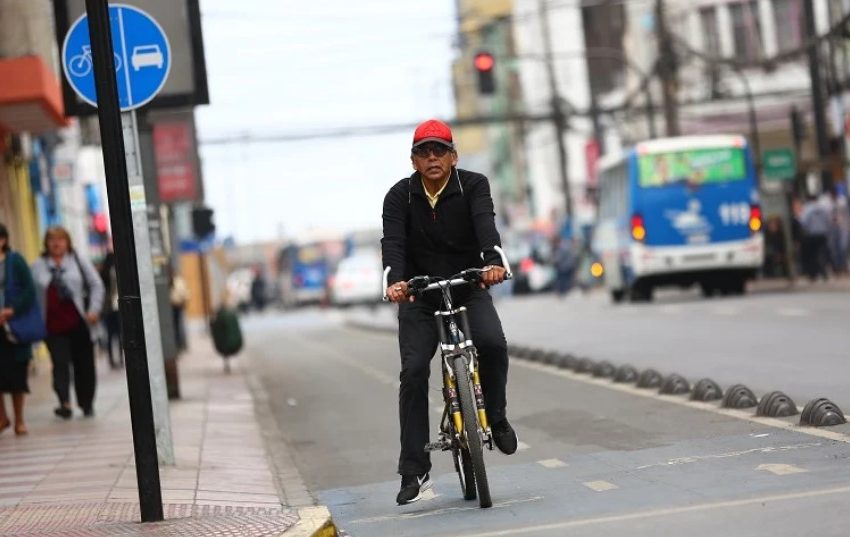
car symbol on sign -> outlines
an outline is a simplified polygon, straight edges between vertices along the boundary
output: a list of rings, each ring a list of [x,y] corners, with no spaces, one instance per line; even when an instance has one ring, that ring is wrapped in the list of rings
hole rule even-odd
[[[156,44],[151,45],[143,45],[134,47],[131,57],[131,63],[134,71],[138,71],[143,67],[150,67],[154,66],[161,70],[165,61],[160,47]]]

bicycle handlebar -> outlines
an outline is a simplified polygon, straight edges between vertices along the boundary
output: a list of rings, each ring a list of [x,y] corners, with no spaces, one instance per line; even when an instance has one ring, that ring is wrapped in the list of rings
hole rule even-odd
[[[435,281],[431,276],[417,276],[408,281],[408,287],[411,288],[415,287],[415,282],[419,280],[431,282],[423,288],[413,289],[413,293],[418,294],[428,291],[440,289],[444,287],[452,287],[471,283],[479,278],[484,269],[476,268],[467,269],[456,275],[449,278],[440,278]],[[512,279],[513,275],[511,271],[509,263],[503,249],[499,246],[494,246],[491,248],[500,255],[503,267],[506,271],[505,280]],[[389,266],[385,268],[383,275],[383,286],[384,292],[383,301],[389,301],[386,291],[389,285],[388,277],[392,267]],[[470,277],[471,274],[479,275],[475,277]]]

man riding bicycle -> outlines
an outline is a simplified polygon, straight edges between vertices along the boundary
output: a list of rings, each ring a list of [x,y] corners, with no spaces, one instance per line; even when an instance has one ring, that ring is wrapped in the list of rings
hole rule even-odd
[[[429,438],[428,382],[431,361],[438,344],[437,328],[433,315],[440,305],[439,296],[423,296],[418,299],[409,295],[406,280],[418,275],[449,276],[471,267],[484,267],[481,287],[461,288],[455,295],[456,306],[467,306],[470,327],[480,358],[481,379],[495,444],[504,454],[513,454],[517,448],[517,436],[506,418],[506,387],[508,368],[507,346],[500,320],[486,288],[504,281],[506,273],[499,255],[491,247],[501,245],[494,218],[494,206],[487,178],[480,174],[456,168],[458,157],[449,126],[437,120],[429,120],[418,126],[414,134],[411,160],[415,173],[392,186],[384,200],[382,250],[384,267],[391,267],[385,294],[393,302],[399,304],[399,341],[401,360],[399,404],[401,448],[398,471],[402,478],[397,501],[399,505],[415,502],[430,486],[430,455],[424,450]]]

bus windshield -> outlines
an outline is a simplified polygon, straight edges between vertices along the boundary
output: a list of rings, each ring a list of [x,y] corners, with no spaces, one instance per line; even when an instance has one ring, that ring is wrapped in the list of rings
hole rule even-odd
[[[682,182],[695,185],[723,183],[746,179],[746,168],[743,148],[722,147],[720,148],[703,148],[672,152],[647,154],[639,156],[639,183],[641,187],[657,187]]]

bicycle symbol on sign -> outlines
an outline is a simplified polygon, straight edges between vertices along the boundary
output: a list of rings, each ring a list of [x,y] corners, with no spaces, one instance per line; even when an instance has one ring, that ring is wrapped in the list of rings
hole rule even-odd
[[[68,67],[71,74],[77,77],[82,77],[87,75],[91,72],[93,65],[92,58],[91,47],[87,45],[82,45],[82,53],[72,57],[69,62]],[[120,70],[122,66],[122,62],[120,56],[116,53],[114,53],[114,63],[116,72]]]

